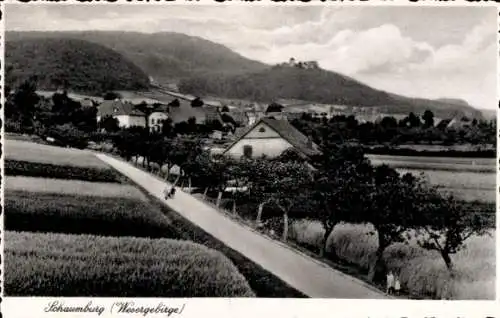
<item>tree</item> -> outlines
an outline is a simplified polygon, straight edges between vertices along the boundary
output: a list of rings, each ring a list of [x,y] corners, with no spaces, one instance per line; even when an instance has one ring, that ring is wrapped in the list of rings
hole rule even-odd
[[[198,97],[197,97],[191,101],[191,107],[202,107],[204,104],[204,102]]]
[[[365,220],[372,224],[377,234],[378,240],[378,246],[376,251],[371,260],[369,268],[368,279],[372,281],[376,278],[377,274],[383,272],[382,256],[385,249],[393,243],[405,241],[404,233],[414,225],[414,216],[418,211],[418,207],[420,203],[416,198],[415,194],[416,178],[409,174],[402,178],[399,175],[395,170],[383,164],[375,169],[372,181],[367,187],[367,194],[363,197],[365,201],[365,209],[363,218],[358,221]]]
[[[473,213],[465,209],[463,203],[459,202],[452,197],[441,197],[435,190],[425,192],[425,200],[420,211],[417,232],[419,235],[416,242],[422,247],[426,249],[438,251],[451,274],[454,275],[454,266],[451,255],[456,253],[460,250],[465,247],[465,243],[470,236],[489,234],[489,217],[483,213]]]
[[[161,131],[162,135],[167,137],[171,137],[174,135],[174,131],[173,122],[171,118],[167,118],[167,119],[163,121]]]
[[[267,106],[266,113],[275,112],[281,112],[284,107],[284,106],[281,105],[277,103],[274,102]]]
[[[419,116],[416,115],[412,112],[411,111],[408,117],[408,122],[410,127],[412,128],[419,127],[421,123],[420,120]]]
[[[121,99],[122,97],[119,93],[112,91],[108,91],[103,95],[103,99],[106,100],[110,100]]]
[[[120,129],[118,120],[110,115],[107,115],[100,119],[99,126],[100,128],[105,130],[108,132],[116,132]]]
[[[18,117],[21,127],[25,127],[32,126],[36,109],[35,108],[39,101],[40,101],[40,97],[36,93],[36,78],[30,78],[22,83],[15,92],[12,97],[12,104],[9,104],[13,107],[7,107],[6,112],[7,110],[6,116],[13,117]]]
[[[296,203],[307,199],[305,190],[311,186],[312,178],[312,173],[309,167],[305,164],[295,162],[285,163],[263,159],[252,160],[249,174],[253,177],[250,187],[251,195],[259,201],[259,206],[257,218],[257,224],[260,223],[263,208],[265,204],[273,203],[280,209],[283,214],[283,227],[282,240],[286,240],[288,236],[289,216],[291,209]]]
[[[168,104],[167,106],[172,107],[180,107],[180,103],[178,99],[177,98],[175,99]]]
[[[224,105],[221,110],[221,112],[229,112],[229,109],[227,105]]]
[[[423,115],[422,118],[424,121],[424,126],[425,128],[429,128],[434,126],[434,115],[432,111],[428,110],[426,110]]]
[[[322,256],[326,251],[326,246],[327,240],[334,228],[339,222],[346,221],[357,221],[363,218],[366,207],[364,204],[364,198],[368,195],[366,190],[370,190],[364,185],[368,184],[372,175],[372,169],[367,159],[365,158],[361,148],[345,146],[338,146],[332,148],[326,149],[319,161],[315,174],[312,197],[317,203],[317,216],[321,221],[325,231],[320,252]],[[336,255],[335,251],[332,250],[334,258]]]

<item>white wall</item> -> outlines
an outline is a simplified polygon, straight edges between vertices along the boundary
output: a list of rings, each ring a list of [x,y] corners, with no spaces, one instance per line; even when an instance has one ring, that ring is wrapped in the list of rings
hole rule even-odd
[[[284,139],[280,137],[274,138],[246,138],[242,139],[232,146],[226,153],[226,154],[231,156],[235,158],[240,158],[244,153],[244,146],[248,145],[252,147],[252,157],[259,157],[265,155],[270,158],[279,156],[282,152],[292,146],[289,142]]]
[[[165,113],[161,112],[153,112],[149,117],[149,124],[150,130],[154,131],[154,130],[158,131],[161,130],[163,123],[162,125],[162,121],[166,120],[168,117]]]
[[[145,118],[141,116],[117,115],[119,116],[113,116],[118,120],[119,124],[119,127],[126,127],[124,128],[135,126],[145,127]]]

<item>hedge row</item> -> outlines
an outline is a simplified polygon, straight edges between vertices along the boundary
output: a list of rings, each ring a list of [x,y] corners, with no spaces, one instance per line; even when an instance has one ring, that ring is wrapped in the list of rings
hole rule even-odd
[[[99,182],[124,182],[125,178],[120,175],[115,171],[110,168],[81,167],[56,165],[47,163],[41,163],[25,161],[18,161],[6,159],[4,167],[6,175],[16,175],[47,178],[66,179],[72,179]]]
[[[5,294],[11,296],[30,296],[143,297],[250,297],[255,296],[245,279],[228,259],[220,253],[200,245],[189,242],[166,239],[121,238],[75,235],[7,232],[5,236]]]
[[[368,154],[384,155],[407,156],[413,156],[436,157],[448,157],[471,158],[496,158],[496,150],[493,149],[489,150],[472,150],[468,151],[450,150],[442,150],[438,151],[426,150],[420,150],[403,148],[381,147],[364,147],[365,152]]]
[[[6,191],[5,198],[5,230],[22,231],[71,233],[78,234],[93,234],[107,236],[132,236],[158,238],[176,238],[177,236],[168,218],[160,211],[147,202],[138,199],[114,198],[74,195],[65,195],[46,193],[36,193],[20,191]]]

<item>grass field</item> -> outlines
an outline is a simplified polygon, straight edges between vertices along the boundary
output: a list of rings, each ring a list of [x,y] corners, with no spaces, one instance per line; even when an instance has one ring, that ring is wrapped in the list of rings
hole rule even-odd
[[[147,239],[124,237],[120,238],[79,235],[18,233],[8,231],[5,235],[5,294],[11,296],[67,296],[132,297],[136,296],[147,297],[252,297],[254,294],[243,276],[231,262],[221,253],[191,242],[165,239]]]
[[[496,164],[495,159],[473,158],[459,158],[400,156],[376,155],[368,155],[368,157],[374,165],[386,164],[396,169],[401,173],[409,172],[415,175],[423,174],[430,184],[440,187],[442,191],[453,195],[459,199],[466,201],[478,201],[495,203],[496,199]]]
[[[483,158],[461,158],[412,156],[375,155],[366,155],[374,165],[386,164],[395,168],[408,168],[432,170],[445,170],[460,171],[483,172],[496,172],[496,163],[495,159]]]
[[[41,178],[18,176],[7,176],[5,179],[5,186],[8,191],[24,191],[31,192],[35,194],[41,193],[65,195],[93,196],[100,197],[105,197],[115,201],[121,198],[135,199],[145,201],[147,200],[143,193],[138,189],[131,185],[101,182],[91,182],[79,180],[52,179],[46,178]]]
[[[384,261],[387,267],[399,274],[402,286],[409,295],[414,298],[455,299],[481,299],[488,300],[495,299],[495,239],[493,230],[493,237],[486,236],[470,238],[466,243],[466,248],[452,256],[456,269],[457,275],[453,278],[446,268],[443,260],[437,252],[425,250],[413,244],[406,245],[401,243],[395,244],[387,248],[383,256]],[[328,239],[327,250],[335,249],[337,256],[343,261],[355,265],[364,271],[368,270],[370,260],[377,247],[377,236],[367,234],[373,229],[369,226],[363,225],[339,224]],[[300,220],[292,223],[290,234],[290,238],[294,241],[309,248],[318,250],[324,232],[320,223],[315,221]]]
[[[62,166],[70,166],[92,168],[110,169],[110,167],[91,153],[86,151],[70,148],[64,148],[39,144],[31,142],[7,139],[5,141],[5,159],[16,161],[25,161],[50,164]]]
[[[19,161],[7,159],[4,162],[5,174],[13,176],[24,176],[45,178],[68,179],[72,179],[99,182],[125,182],[126,179],[115,171],[110,168],[101,168],[77,166],[67,166],[27,161]]]
[[[143,200],[131,198],[109,198],[94,196],[74,195],[19,191],[12,191],[7,189],[5,196],[5,226],[6,230],[42,232],[53,232],[83,234],[92,234],[110,236],[129,236],[178,238],[168,218],[160,211]]]

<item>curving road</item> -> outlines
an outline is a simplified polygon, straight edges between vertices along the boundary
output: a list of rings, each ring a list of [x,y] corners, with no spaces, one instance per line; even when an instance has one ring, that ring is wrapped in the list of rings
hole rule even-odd
[[[173,199],[168,199],[168,206],[193,223],[204,229],[208,233],[215,237],[228,246],[250,259],[306,295],[315,298],[381,299],[388,297],[378,290],[357,279],[342,273],[308,256],[287,247],[231,220],[210,206],[182,191],[178,191]],[[128,163],[103,154],[96,154],[96,156],[141,186],[153,195],[166,202],[163,198],[163,191],[166,187],[166,183]]]

